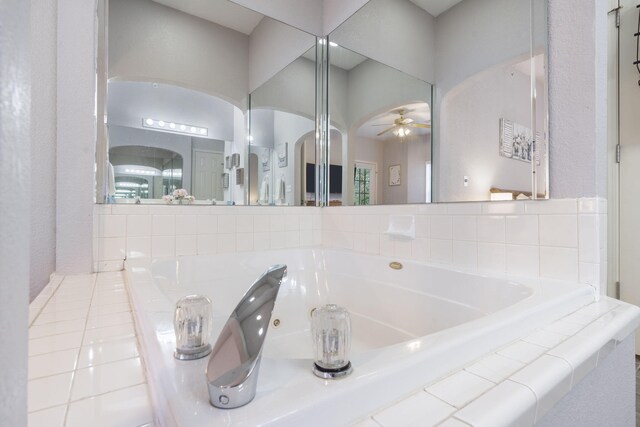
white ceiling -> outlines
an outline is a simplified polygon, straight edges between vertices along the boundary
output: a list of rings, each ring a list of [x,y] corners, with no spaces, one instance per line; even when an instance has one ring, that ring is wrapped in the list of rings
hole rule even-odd
[[[396,111],[401,108],[407,111],[403,117],[413,119],[415,123],[431,123],[430,106],[426,103],[421,103],[413,103],[404,105],[374,116],[357,129],[357,135],[362,137],[381,140],[392,139],[397,139],[391,131],[381,136],[377,136],[377,134],[393,125],[394,121],[400,117]],[[423,135],[431,133],[431,129],[423,128],[411,128],[412,135]],[[387,126],[377,126],[379,125],[389,125]]]
[[[413,3],[425,10],[433,16],[436,17],[447,10],[454,6],[463,0],[409,0]]]
[[[152,0],[158,3],[179,10],[183,12],[209,21],[234,30],[245,34],[250,35],[263,17],[264,15],[233,3],[227,0]]]

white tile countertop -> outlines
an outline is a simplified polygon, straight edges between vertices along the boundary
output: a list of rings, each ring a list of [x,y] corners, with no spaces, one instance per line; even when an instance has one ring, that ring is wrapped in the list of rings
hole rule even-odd
[[[640,308],[609,298],[605,297],[509,345],[434,383],[430,384],[388,407],[355,424],[356,427],[393,427],[414,425],[451,427],[458,426],[533,426],[607,356],[618,344],[640,325]]]
[[[151,425],[153,418],[142,361],[139,352],[129,299],[122,272],[73,276],[55,276],[29,307],[28,412],[28,427],[93,426],[135,427]]]

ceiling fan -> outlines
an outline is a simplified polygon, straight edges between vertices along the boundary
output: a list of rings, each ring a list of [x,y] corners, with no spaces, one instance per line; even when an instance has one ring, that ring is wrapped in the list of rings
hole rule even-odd
[[[391,131],[397,136],[401,138],[408,136],[411,132],[411,128],[431,128],[431,125],[426,123],[415,123],[413,119],[404,116],[408,111],[403,108],[391,111],[391,112],[399,115],[392,125],[388,124],[378,124],[372,126],[391,126],[376,135],[379,136]]]

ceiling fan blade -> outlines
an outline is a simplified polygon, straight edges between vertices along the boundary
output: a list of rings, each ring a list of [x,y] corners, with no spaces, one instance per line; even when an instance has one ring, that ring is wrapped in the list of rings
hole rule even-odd
[[[394,129],[397,126],[394,126],[396,125],[392,126],[381,132],[376,135],[379,136],[380,136]]]
[[[411,123],[406,125],[406,126],[413,127],[422,128],[426,128],[430,129],[432,126],[428,124],[418,123]]]
[[[373,126],[395,126],[395,124],[372,124],[374,125],[370,125]]]
[[[401,118],[403,119],[399,120],[401,125],[409,125],[409,124],[414,122],[414,120],[410,118]]]

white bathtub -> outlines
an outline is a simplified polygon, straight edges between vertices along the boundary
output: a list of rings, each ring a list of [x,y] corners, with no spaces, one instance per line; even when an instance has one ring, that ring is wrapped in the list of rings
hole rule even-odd
[[[127,262],[127,272],[159,425],[208,426],[302,425],[309,426],[344,425],[376,410],[499,347],[508,343],[593,301],[592,289],[588,286],[550,280],[481,276],[403,260],[403,270],[391,270],[388,263],[397,259],[330,250],[306,249],[212,256],[186,257],[175,260]],[[177,299],[192,293],[205,294],[213,300],[214,310],[213,342],[233,309],[246,290],[270,264],[288,264],[288,275],[280,290],[272,318],[280,320],[278,328],[271,326],[266,339],[256,397],[248,406],[231,410],[216,409],[209,405],[204,371],[207,358],[192,362],[176,361],[172,356],[175,343],[172,321],[173,307]],[[309,336],[309,314],[312,308],[330,302],[344,306],[351,311],[353,335],[352,362],[355,371],[347,378],[335,381],[324,381],[311,374],[311,342]]]

